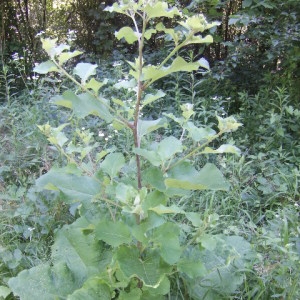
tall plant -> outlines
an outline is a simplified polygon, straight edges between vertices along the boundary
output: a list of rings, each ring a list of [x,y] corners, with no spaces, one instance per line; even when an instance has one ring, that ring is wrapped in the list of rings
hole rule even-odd
[[[223,295],[232,294],[244,279],[245,257],[250,251],[249,244],[239,236],[210,235],[208,229],[218,219],[218,215],[195,211],[181,200],[188,201],[195,190],[228,190],[229,185],[215,165],[207,162],[200,170],[193,166],[193,159],[196,155],[216,153],[239,153],[239,149],[232,145],[225,144],[216,149],[207,146],[225,133],[234,131],[241,125],[232,117],[224,118],[218,117],[218,132],[209,127],[197,127],[190,118],[194,115],[192,104],[182,103],[182,116],[167,114],[155,120],[142,118],[144,108],[154,104],[166,94],[161,90],[153,92],[153,83],[162,78],[176,72],[191,72],[200,68],[209,69],[207,61],[203,58],[194,62],[187,62],[178,55],[178,50],[189,44],[212,43],[211,35],[201,36],[202,32],[217,24],[207,22],[203,15],[187,16],[174,7],[169,7],[167,2],[154,0],[129,1],[115,3],[106,10],[123,14],[132,19],[133,27],[125,27],[116,32],[117,39],[124,39],[130,44],[137,45],[137,58],[132,62],[128,62],[131,68],[127,77],[113,86],[123,92],[124,97],[107,100],[100,92],[101,88],[108,80],[100,81],[91,76],[95,75],[97,66],[89,63],[77,63],[72,75],[65,70],[64,64],[73,57],[80,55],[79,51],[71,51],[67,44],[57,45],[56,40],[43,39],[43,47],[51,59],[36,67],[35,71],[42,74],[57,72],[68,77],[77,87],[76,91],[68,90],[52,99],[56,104],[73,110],[75,116],[82,118],[93,115],[112,125],[117,131],[128,130],[132,139],[133,150],[127,149],[126,154],[108,149],[102,149],[88,130],[76,129],[77,139],[70,140],[64,130],[68,124],[54,128],[47,124],[39,127],[66,158],[68,163],[62,168],[54,168],[37,180],[37,187],[59,192],[61,198],[78,217],[75,222],[57,230],[52,250],[51,261],[22,272],[16,277],[9,280],[10,289],[22,299],[54,299],[58,298],[81,299],[164,299],[166,295],[176,295],[184,299],[192,298],[197,299],[218,299]],[[143,54],[145,45],[152,35],[158,32],[174,42],[174,48],[161,63],[155,66],[148,65]],[[167,136],[158,141],[152,136],[153,132],[168,126],[168,119],[182,127],[181,137]],[[161,22],[154,24],[155,19],[163,20],[172,19],[180,25],[175,28],[168,28]]]

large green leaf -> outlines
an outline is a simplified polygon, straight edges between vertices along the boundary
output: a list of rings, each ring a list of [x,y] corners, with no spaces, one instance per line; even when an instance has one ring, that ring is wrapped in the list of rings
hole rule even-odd
[[[194,167],[187,162],[184,162],[172,168],[168,175],[168,179],[165,179],[165,185],[169,188],[179,189],[194,190],[206,190],[204,189],[213,190],[229,190],[229,185],[224,178],[220,171],[214,164],[208,163],[198,172]]]
[[[126,243],[129,244],[132,240],[130,231],[128,227],[122,222],[102,221],[95,226],[95,235],[97,239],[101,240],[114,247],[117,247],[121,245]]]
[[[153,243],[157,244],[160,250],[159,252],[161,257],[170,265],[174,264],[179,260],[182,250],[179,243],[179,228],[176,224],[168,222],[154,229],[152,238],[151,239],[155,242]]]
[[[168,7],[168,3],[165,1],[155,1],[154,4],[147,4],[144,9],[147,15],[148,19],[163,17],[167,17],[172,18],[176,15],[180,15],[178,16],[182,15],[176,7],[170,8]]]
[[[184,71],[189,72],[197,70],[200,66],[200,62],[186,62],[182,57],[178,56],[174,60],[170,66],[161,68],[154,66],[148,66],[144,68],[143,79],[146,80],[151,80],[151,82],[153,82],[159,79],[175,72],[177,72]]]
[[[95,65],[88,63],[78,63],[74,69],[74,74],[79,76],[81,79],[82,84],[85,84],[88,78],[91,76],[96,74],[96,70],[97,66],[95,63]]]
[[[167,126],[167,122],[165,118],[160,118],[156,120],[139,120],[138,125],[138,134],[140,139],[145,135],[160,128],[165,127]]]
[[[117,251],[117,260],[121,270],[128,278],[137,277],[143,281],[146,286],[158,287],[160,283],[163,279],[165,275],[171,271],[171,267],[163,263],[160,258],[159,253],[155,252],[151,252],[147,254],[143,259],[140,258],[140,254],[138,249],[134,246],[130,247],[126,246],[121,246]]]
[[[52,261],[55,263],[65,263],[72,272],[77,280],[82,283],[91,276],[98,274],[101,270],[99,268],[100,264],[96,263],[101,261],[101,257],[102,249],[99,243],[95,239],[93,235],[84,234],[83,228],[89,225],[89,222],[84,218],[77,219],[77,221],[70,225],[66,225],[60,230],[59,230],[55,236],[55,241],[52,247]]]
[[[67,296],[67,300],[94,300],[98,299],[105,300],[111,300],[112,296],[109,286],[103,280],[96,277],[95,278],[91,278],[87,280],[81,288],[77,290],[71,295]]]
[[[55,169],[53,168],[47,173],[36,180],[36,185],[41,188],[49,190],[53,190],[60,191],[65,195],[65,200],[70,203],[81,201],[90,201],[101,191],[100,184],[98,181],[91,177],[85,176],[80,176],[73,174],[68,173],[65,169]]]
[[[142,101],[142,106],[144,107],[149,104],[152,103],[157,100],[165,96],[166,95],[163,91],[159,90],[155,95],[151,94],[146,94]]]
[[[79,288],[81,283],[77,281],[73,274],[70,270],[67,265],[61,262],[52,267],[48,264],[42,264],[27,270],[20,272],[17,277],[11,278],[8,282],[8,284],[15,296],[19,296],[23,300],[27,300],[40,299],[47,300],[60,299],[70,294],[75,290]]]
[[[128,44],[132,44],[138,40],[138,35],[132,28],[125,26],[126,27],[122,27],[119,31],[115,33],[116,38],[119,40],[123,38],[125,39]]]
[[[59,64],[61,65],[70,59],[79,55],[83,53],[83,52],[76,50],[72,52],[64,52],[59,55]]]
[[[196,127],[193,122],[188,122],[183,126],[189,133],[189,135],[194,141],[203,143],[212,138],[216,135],[216,132],[212,129],[209,127]]]
[[[149,150],[138,148],[134,149],[135,153],[144,157],[154,166],[158,166],[162,165],[170,159],[177,153],[182,151],[182,146],[181,141],[176,138],[171,136],[164,139],[161,142],[157,143],[153,143],[152,147],[153,149],[154,150]]]
[[[166,190],[166,187],[164,183],[164,179],[163,174],[160,168],[152,167],[148,167],[143,173],[143,181],[145,185],[149,185],[153,187],[157,190],[162,192]]]
[[[125,159],[122,153],[111,153],[106,156],[104,160],[101,164],[101,169],[111,177],[109,178],[113,178],[117,176],[121,169],[125,164]]]
[[[203,298],[211,300],[226,298],[233,293],[242,283],[244,279],[244,271],[248,258],[253,258],[253,253],[251,249],[251,245],[241,237],[236,236],[228,237],[221,235],[213,236],[216,242],[216,245],[210,249],[201,250],[197,247],[193,248],[188,248],[184,256],[184,260],[197,261],[202,262],[204,266],[203,270],[203,274],[191,272],[187,269],[181,270],[189,276],[189,278],[186,282],[189,289],[190,295],[196,299],[203,299]]]
[[[41,63],[34,68],[33,71],[38,73],[41,74],[46,74],[50,72],[59,72],[59,70],[55,64],[51,61],[49,60],[45,62],[43,62]]]
[[[94,97],[88,93],[84,93],[77,95],[72,91],[68,90],[61,95],[53,97],[52,100],[55,104],[69,108],[73,110],[76,116],[80,118],[84,118],[89,115],[93,115],[98,116],[107,122],[110,122],[114,119],[110,113],[106,104],[108,101],[103,98],[98,98],[100,99]]]
[[[177,153],[182,152],[182,145],[181,141],[176,138],[172,136],[171,136],[164,139],[158,144],[157,148],[157,152],[162,162],[165,162],[171,158]]]

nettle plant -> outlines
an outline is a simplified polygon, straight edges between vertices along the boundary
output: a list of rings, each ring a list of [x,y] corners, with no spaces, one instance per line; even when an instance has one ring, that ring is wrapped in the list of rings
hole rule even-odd
[[[57,72],[68,77],[77,87],[75,91],[68,90],[52,99],[56,104],[71,109],[76,117],[83,118],[92,115],[111,125],[118,131],[128,130],[132,138],[132,150],[127,148],[126,155],[111,149],[102,149],[89,130],[76,129],[77,139],[69,139],[64,131],[68,123],[53,129],[49,124],[38,126],[69,162],[63,168],[53,168],[36,181],[38,187],[60,193],[61,200],[70,206],[70,211],[78,217],[75,222],[57,229],[52,250],[51,261],[23,271],[16,277],[10,279],[8,283],[13,293],[23,299],[163,299],[174,296],[184,299],[218,299],[234,292],[245,279],[246,258],[250,252],[250,245],[242,237],[209,234],[209,228],[217,222],[218,214],[195,211],[187,202],[197,190],[229,190],[229,185],[214,164],[208,162],[199,170],[192,164],[195,155],[217,153],[240,153],[234,145],[224,144],[215,150],[207,145],[225,133],[234,131],[241,125],[232,117],[224,118],[218,117],[218,132],[209,127],[198,127],[190,118],[194,115],[192,104],[182,103],[182,116],[167,114],[156,120],[142,119],[143,109],[166,95],[162,90],[147,93],[154,82],[175,72],[190,72],[209,67],[204,58],[194,62],[187,62],[178,55],[178,50],[189,44],[213,42],[211,35],[201,36],[201,33],[218,24],[208,23],[203,15],[187,16],[174,7],[170,8],[166,2],[153,0],[115,2],[107,11],[124,14],[133,20],[133,28],[124,27],[115,34],[119,40],[124,38],[129,44],[137,44],[138,52],[136,60],[128,63],[131,68],[127,78],[115,84],[115,88],[124,91],[124,98],[105,99],[100,90],[107,80],[100,81],[94,78],[97,66],[89,63],[77,63],[72,75],[65,70],[64,64],[73,57],[80,55],[79,51],[71,51],[67,44],[57,44],[55,39],[43,39],[43,47],[51,59],[36,66],[35,71],[42,74]],[[174,42],[174,48],[159,65],[147,65],[142,53],[147,40],[157,33]],[[168,120],[177,123],[182,129],[181,137],[167,136],[157,141],[153,132],[168,127]],[[179,20],[177,28],[166,28],[162,22],[153,22],[166,18]]]

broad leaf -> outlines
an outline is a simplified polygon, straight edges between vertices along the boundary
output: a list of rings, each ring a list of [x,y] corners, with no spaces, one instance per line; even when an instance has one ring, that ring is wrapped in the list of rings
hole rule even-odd
[[[199,142],[205,142],[210,139],[214,137],[216,134],[216,132],[212,129],[209,127],[201,127],[199,128],[195,126],[193,122],[188,122],[183,126],[189,133],[189,135],[194,141]]]
[[[170,170],[169,175],[167,179],[165,179],[165,185],[169,188],[181,189],[192,190],[206,190],[204,189],[213,190],[229,190],[229,185],[225,180],[221,172],[217,168],[214,164],[209,163],[204,166],[199,172],[191,165],[187,161],[176,166]]]
[[[130,231],[126,225],[122,222],[103,221],[99,223],[98,223],[95,228],[95,235],[97,239],[101,240],[110,245],[114,247],[118,247],[122,244],[129,244],[132,240],[131,236]]]
[[[201,274],[197,277],[192,278],[186,282],[190,291],[190,296],[196,299],[203,299],[204,297],[211,300],[218,299],[225,297],[231,296],[244,280],[244,271],[246,259],[247,257],[252,258],[253,256],[250,244],[241,237],[228,237],[220,235],[215,236],[216,246],[211,250],[207,249],[199,251],[199,248],[188,249],[185,254],[185,257],[189,260],[199,261],[203,263],[207,271],[206,274]]]
[[[106,300],[110,300],[112,299],[112,295],[110,289],[110,288],[103,280],[96,277],[95,278],[91,278],[85,282],[81,289],[76,290],[72,295],[71,295],[67,297],[67,300],[93,300],[97,299]]]
[[[82,84],[85,84],[87,80],[91,75],[95,75],[96,74],[96,70],[97,66],[95,63],[95,65],[88,63],[78,63],[74,69],[74,74],[79,76],[81,79]]]
[[[168,222],[154,229],[152,238],[151,239],[155,242],[153,243],[157,244],[160,250],[159,252],[161,257],[170,265],[174,264],[179,260],[182,250],[179,243],[179,228],[176,224]]]
[[[156,120],[139,120],[138,125],[138,134],[140,139],[145,135],[160,128],[168,126],[165,118],[160,118]]]
[[[48,264],[42,264],[27,270],[20,272],[17,277],[11,278],[8,282],[8,284],[15,296],[19,296],[23,300],[29,300],[38,299],[49,300],[65,298],[66,296],[70,294],[81,286],[81,283],[77,281],[73,274],[65,263],[58,263],[52,267]]]
[[[142,101],[142,106],[144,107],[149,104],[154,102],[155,101],[165,96],[166,95],[163,91],[159,90],[155,95],[150,94],[146,94],[143,100]]]
[[[106,79],[102,82],[97,81],[96,79],[92,78],[85,86],[86,88],[91,89],[96,93],[94,94],[97,94],[99,90],[103,85],[107,84],[108,80],[109,79]]]
[[[161,261],[160,257],[157,252],[150,252],[141,260],[139,250],[135,247],[120,246],[120,247],[117,251],[117,260],[121,270],[128,278],[137,277],[147,286],[158,287],[160,283],[163,279],[166,273],[171,272],[171,267],[166,265]]]
[[[110,176],[111,179],[117,176],[121,169],[125,164],[125,159],[122,153],[111,153],[106,156],[104,160],[101,164],[101,169]]]
[[[164,183],[164,179],[163,174],[160,168],[150,167],[145,170],[143,174],[143,183],[144,181],[145,185],[149,185],[153,187],[157,190],[162,192],[166,190],[166,187]]]
[[[180,15],[178,16],[182,15],[176,7],[171,8],[171,10],[168,6],[168,3],[163,1],[156,1],[154,5],[148,4],[146,5],[145,9],[144,9],[147,15],[148,19],[163,17],[167,17],[172,18],[176,15]]]
[[[55,64],[51,61],[49,60],[45,62],[43,62],[41,63],[34,68],[33,71],[38,73],[41,74],[46,74],[50,72],[59,72],[59,70]]]
[[[95,262],[101,261],[102,250],[99,243],[95,239],[93,235],[84,234],[82,228],[88,226],[89,222],[84,218],[80,218],[70,225],[65,225],[62,229],[58,231],[55,237],[55,241],[52,247],[52,261],[55,263],[66,263],[68,267],[73,273],[75,278],[80,282],[84,282],[88,278],[97,274],[101,271],[100,264],[95,264]]]
[[[133,152],[141,156],[142,156],[148,160],[153,166],[160,166],[161,164],[161,160],[157,152],[144,149],[139,148],[135,148]]]
[[[157,152],[162,162],[165,162],[171,158],[177,153],[182,152],[182,146],[181,141],[176,138],[172,136],[171,136],[164,139],[158,144],[157,148]]]
[[[182,57],[178,56],[178,58],[177,56],[169,67],[164,67],[160,68],[155,66],[148,66],[144,68],[144,80],[151,80],[151,82],[153,82],[159,79],[175,72],[185,71],[188,72],[198,70],[200,63],[198,62],[186,62]]]
[[[123,38],[125,39],[128,44],[132,44],[138,40],[138,36],[137,32],[133,31],[133,29],[129,27],[125,26],[127,27],[122,27],[119,31],[115,33],[116,38],[119,40]]]
[[[59,64],[61,65],[63,64],[70,59],[79,55],[83,53],[83,52],[76,50],[72,52],[64,52],[59,55]]]
[[[53,168],[47,173],[36,180],[36,185],[41,188],[49,190],[53,190],[60,191],[65,195],[65,200],[69,203],[81,201],[90,201],[101,191],[100,184],[98,181],[91,177],[85,176],[78,176],[74,174],[67,173],[65,169],[55,169]]]
[[[77,95],[73,92],[67,89],[62,95],[53,97],[52,100],[55,104],[69,108],[73,110],[76,116],[80,118],[84,118],[89,115],[93,115],[97,116],[101,118],[107,122],[112,122],[113,118],[108,109],[106,103],[108,102],[102,98],[96,98],[88,93],[84,93]]]

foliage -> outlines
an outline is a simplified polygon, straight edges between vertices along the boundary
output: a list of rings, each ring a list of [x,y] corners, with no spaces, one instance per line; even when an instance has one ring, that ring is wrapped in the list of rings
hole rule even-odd
[[[7,56],[14,42],[9,38],[1,66],[1,105],[0,222],[0,299],[68,298],[85,299],[146,299],[299,299],[299,125],[299,106],[296,87],[297,73],[296,9],[290,0],[280,4],[280,11],[269,1],[242,1],[218,1],[177,1],[184,13],[175,9],[165,10],[163,3],[138,6],[128,12],[131,2],[106,8],[94,8],[94,2],[73,1],[56,9],[46,31],[56,33],[58,40],[44,39],[43,44],[50,57],[49,61],[36,66],[35,70],[47,76],[31,76],[26,56],[29,52]],[[120,39],[112,53],[112,61],[75,50],[76,43],[91,51],[85,36],[97,23],[87,16],[94,9],[94,15],[106,19],[103,31],[117,20],[117,26],[127,25],[115,34]],[[197,19],[185,9],[188,4],[191,12],[207,11],[208,19],[222,19],[222,25],[196,34],[198,41],[210,41],[205,32],[214,36],[214,43],[189,44],[181,47],[188,36],[189,26]],[[70,10],[81,16],[72,22],[77,32],[65,33],[70,27],[63,24]],[[285,28],[292,23],[293,31],[271,31],[274,18]],[[148,14],[160,12],[166,16],[144,21]],[[212,72],[207,72],[208,63],[201,58],[204,54],[214,66]],[[69,44],[61,43],[65,34],[72,34],[68,38]],[[269,47],[269,35],[273,43],[279,41],[278,47]],[[136,48],[142,49],[142,55],[131,55]],[[282,60],[274,73],[274,59]],[[83,31],[85,19],[89,26],[87,31]],[[142,15],[126,16],[135,11]],[[101,49],[103,40],[95,46]],[[119,10],[122,14],[106,11]],[[59,26],[55,18],[62,20]]]
[[[243,271],[251,261],[251,246],[242,237],[206,234],[203,230],[203,220],[200,212],[186,210],[176,204],[177,199],[188,196],[192,190],[228,190],[229,186],[218,168],[213,163],[206,163],[199,171],[193,166],[191,158],[198,154],[231,153],[239,154],[239,148],[225,143],[215,150],[207,145],[225,133],[236,131],[241,124],[232,117],[222,118],[217,116],[218,132],[208,126],[199,127],[190,119],[194,113],[192,104],[181,104],[182,116],[178,117],[170,113],[153,120],[141,119],[142,109],[149,104],[157,101],[166,94],[160,90],[147,95],[147,88],[156,81],[175,72],[190,71],[209,67],[206,59],[188,62],[178,55],[174,58],[179,49],[191,43],[208,43],[212,37],[195,35],[215,25],[208,23],[202,15],[187,18],[176,8],[169,9],[167,3],[159,1],[127,4],[115,4],[106,9],[124,14],[132,19],[135,28],[124,27],[116,35],[118,39],[124,38],[131,44],[137,42],[138,56],[134,62],[129,62],[131,79],[126,79],[115,85],[117,89],[129,89],[128,96],[136,98],[134,102],[126,102],[126,98],[107,100],[99,91],[106,82],[89,77],[96,74],[96,65],[81,62],[76,65],[72,76],[63,67],[66,61],[81,53],[77,51],[70,52],[67,44],[56,44],[56,40],[43,39],[43,47],[50,57],[49,61],[39,64],[34,71],[41,73],[57,72],[66,76],[78,86],[77,94],[69,89],[51,99],[58,105],[71,109],[77,117],[84,118],[90,115],[98,117],[107,123],[112,123],[116,131],[131,130],[132,151],[127,149],[126,158],[122,152],[101,148],[89,130],[76,130],[77,137],[73,139],[66,134],[67,122],[57,127],[46,124],[39,127],[49,140],[66,159],[67,164],[60,168],[53,168],[35,182],[37,187],[58,193],[62,201],[69,205],[71,213],[77,216],[77,220],[56,232],[51,255],[51,264],[45,263],[21,272],[17,277],[10,279],[8,283],[13,292],[23,299],[65,297],[72,299],[87,297],[94,299],[99,292],[106,299],[116,298],[147,299],[172,293],[170,279],[176,277],[184,283],[182,293],[196,299],[204,296],[213,299],[232,294],[245,279]],[[158,66],[147,65],[143,56],[144,43],[155,31],[160,31],[173,38],[174,48]],[[167,126],[167,118],[178,124],[182,129],[181,139],[172,136],[166,137],[159,141],[153,141],[153,132]],[[180,29],[166,28],[161,22],[154,28],[148,28],[151,19],[159,17],[172,18],[177,15],[181,16]],[[192,144],[192,148],[184,146],[183,137]],[[211,215],[212,220],[217,216]]]

